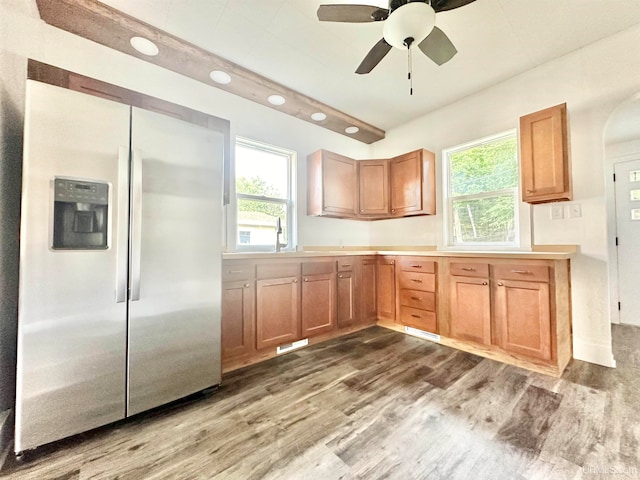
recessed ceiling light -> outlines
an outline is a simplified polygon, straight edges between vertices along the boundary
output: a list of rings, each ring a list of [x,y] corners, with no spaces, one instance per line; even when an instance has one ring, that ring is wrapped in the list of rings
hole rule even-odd
[[[359,130],[359,128],[355,126],[351,126],[346,128],[345,129],[345,133],[350,134],[354,134],[358,132]]]
[[[274,94],[268,97],[268,102],[274,105],[278,106],[283,105],[286,101],[286,100],[283,96]]]
[[[312,114],[311,113],[311,118],[315,121],[322,121],[326,119],[327,118],[326,114],[325,114],[321,112],[316,112]]]
[[[145,38],[136,36],[130,39],[130,43],[134,49],[141,53],[145,55],[151,56],[155,56],[159,53],[159,49],[156,44],[149,40]]]
[[[211,79],[215,82],[221,84],[227,84],[231,82],[231,78],[229,74],[223,71],[219,70],[214,70],[209,73]]]

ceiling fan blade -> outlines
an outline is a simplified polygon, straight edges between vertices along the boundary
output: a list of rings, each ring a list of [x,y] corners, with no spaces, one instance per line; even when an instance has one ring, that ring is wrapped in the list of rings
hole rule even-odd
[[[442,65],[452,59],[456,55],[457,50],[445,33],[437,27],[434,27],[432,31],[418,46],[422,52],[438,65]]]
[[[321,21],[339,22],[360,23],[379,21],[385,20],[389,14],[388,10],[375,6],[346,4],[331,4],[329,5],[320,5],[317,12],[318,18]]]
[[[471,3],[476,0],[432,0],[431,5],[433,9],[437,12],[452,10],[466,5]]]
[[[363,60],[359,66],[356,71],[357,74],[367,74],[371,72],[377,65],[388,53],[392,48],[392,46],[386,42],[384,38],[377,42],[374,46],[368,53]]]

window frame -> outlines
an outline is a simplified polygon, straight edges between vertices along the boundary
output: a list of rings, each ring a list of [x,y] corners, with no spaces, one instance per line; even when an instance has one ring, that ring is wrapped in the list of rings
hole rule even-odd
[[[296,225],[296,187],[297,155],[295,151],[290,150],[247,138],[236,136],[234,147],[240,146],[285,157],[287,158],[287,198],[280,198],[247,194],[237,192],[236,187],[237,178],[236,171],[237,151],[234,157],[233,181],[235,212],[234,238],[233,243],[237,252],[268,252],[275,251],[275,235],[273,245],[252,245],[239,243],[239,229],[238,217],[240,200],[251,200],[285,205],[287,217],[286,227],[288,235],[287,240],[287,246],[281,251],[294,251],[296,247],[297,236]]]
[[[444,248],[462,250],[488,250],[497,248],[502,249],[520,249],[524,248],[523,241],[527,233],[523,227],[529,216],[529,210],[521,204],[521,181],[519,159],[519,140],[516,128],[484,137],[448,148],[442,150],[443,198]],[[513,188],[509,188],[466,195],[451,196],[451,179],[450,156],[457,152],[492,143],[510,137],[516,139],[516,164],[518,172],[518,180]],[[513,193],[514,220],[514,242],[455,242],[453,215],[453,206],[454,200],[470,200],[502,196]]]

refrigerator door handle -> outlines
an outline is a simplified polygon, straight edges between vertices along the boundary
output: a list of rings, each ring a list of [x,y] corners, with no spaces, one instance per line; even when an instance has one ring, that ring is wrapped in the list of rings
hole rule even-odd
[[[129,191],[128,179],[129,175],[129,148],[120,146],[118,150],[118,169],[117,202],[118,207],[117,212],[117,221],[115,222],[117,226],[116,253],[116,303],[122,303],[126,301],[127,287],[128,251],[128,233],[126,228],[128,216],[128,211],[129,207],[128,203]]]
[[[132,186],[131,229],[131,301],[138,301],[140,297],[141,245],[142,231],[142,153],[139,149],[134,148],[132,151]]]

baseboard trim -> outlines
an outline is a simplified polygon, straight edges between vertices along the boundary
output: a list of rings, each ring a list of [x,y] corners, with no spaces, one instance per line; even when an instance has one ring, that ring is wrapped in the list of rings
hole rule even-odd
[[[12,409],[11,409],[0,412],[0,471],[4,466],[5,462],[8,457],[13,438],[13,422],[14,418]]]
[[[611,344],[594,343],[578,339],[574,335],[573,344],[573,357],[576,359],[612,368],[616,368],[616,362],[613,353]]]

